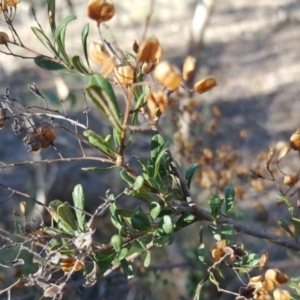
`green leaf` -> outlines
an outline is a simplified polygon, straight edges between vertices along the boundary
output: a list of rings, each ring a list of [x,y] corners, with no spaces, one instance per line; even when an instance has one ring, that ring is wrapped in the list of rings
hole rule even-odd
[[[81,184],[77,184],[74,188],[72,195],[75,208],[79,208],[75,210],[77,220],[79,229],[82,232],[86,231],[85,230],[85,226],[86,220],[85,222],[84,206],[85,200],[84,196],[84,192]]]
[[[155,247],[161,247],[172,244],[174,240],[174,232],[172,232],[170,233],[165,235],[161,235],[156,237],[155,238],[153,242]]]
[[[114,112],[116,116],[115,116],[119,121],[121,124],[121,115],[119,107],[116,96],[112,87],[112,86],[108,80],[101,75],[99,74],[95,74],[90,77],[89,84],[89,86],[92,86],[100,88],[102,90],[103,98],[105,98],[102,102],[106,102],[110,105],[109,109]],[[115,127],[117,131],[121,131],[120,128]]]
[[[203,243],[201,243],[198,249],[198,257],[201,263],[205,265],[210,265],[212,264],[212,260],[210,252],[208,252],[205,248],[205,244]]]
[[[120,139],[121,141],[120,132],[118,132],[114,127],[113,129],[113,137],[115,148],[116,149],[118,149],[120,145]]]
[[[145,252],[147,253],[144,261],[144,267],[146,267],[146,268],[150,265],[151,261],[151,255],[150,251]]]
[[[203,230],[203,226],[202,224],[199,228],[199,234],[200,244],[204,243],[203,242],[203,234],[204,228]]]
[[[100,269],[100,273],[102,274],[107,270],[114,259],[114,258],[116,254],[114,250],[115,249],[107,249],[109,250],[104,250],[97,252],[94,256],[94,258]]]
[[[161,211],[161,207],[159,203],[155,202],[151,202],[150,207],[150,215],[154,221],[157,218]]]
[[[278,223],[290,236],[291,234],[291,237],[295,238],[294,234],[293,233],[286,222],[284,220],[280,219],[279,218]]]
[[[60,52],[64,59],[64,62],[69,66],[71,65],[70,60],[65,50],[65,40],[66,28],[68,24],[72,21],[76,19],[76,17],[75,15],[71,15],[62,20],[62,21],[57,27],[55,31],[55,41],[56,41],[59,52]]]
[[[131,210],[125,209],[116,209],[116,213],[121,216],[125,218],[131,218],[131,217],[135,212]]]
[[[133,269],[132,265],[128,263],[126,259],[124,259],[120,261],[122,268],[127,277],[127,279],[131,279],[134,275]]]
[[[82,75],[82,74],[75,70],[69,68],[64,65],[42,57],[36,57],[34,60],[35,64],[39,67],[50,71],[55,71],[61,73],[65,73],[75,75]]]
[[[196,217],[188,212],[184,212],[177,221],[175,225],[177,227],[175,228],[180,228],[185,227],[190,224],[194,222],[195,218]]]
[[[143,176],[139,175],[140,176],[137,176],[133,185],[133,189],[137,191],[138,190],[142,188],[144,183],[144,179]]]
[[[140,190],[136,191],[133,190],[132,192],[132,196],[134,196],[134,197],[139,199],[148,204],[152,203],[153,202],[153,198],[150,195],[147,189],[145,188],[141,188]]]
[[[87,39],[89,32],[89,23],[86,23],[83,28],[82,31],[82,32],[81,36],[83,49],[86,61],[89,67],[90,67],[89,59],[88,55],[87,46]]]
[[[122,237],[120,235],[116,234],[111,237],[111,241],[110,242],[114,249],[117,253],[121,251],[122,245]]]
[[[135,179],[124,170],[121,170],[120,173],[120,177],[126,182],[127,182],[130,187],[134,185],[135,181]]]
[[[243,257],[242,262],[236,262],[235,264],[239,266],[243,266],[240,270],[239,268],[239,272],[246,273],[250,272],[252,269],[258,266],[260,261],[260,257],[259,255],[255,253],[252,253],[247,256]]]
[[[116,158],[116,152],[112,149],[110,144],[109,143],[105,141],[105,139],[101,137],[101,136],[90,130],[87,130],[83,132],[84,136],[88,137],[89,143],[101,150],[101,152],[105,154],[114,158]]]
[[[170,234],[172,231],[173,233],[173,223],[171,217],[168,215],[166,215],[162,217],[159,223],[158,233],[161,235]]]
[[[151,142],[151,159],[154,161],[156,161],[158,155],[161,151],[161,149],[165,143],[165,141],[163,137],[159,134],[157,134],[153,136]]]
[[[56,57],[60,56],[59,55],[51,41],[48,38],[44,33],[44,32],[39,29],[40,28],[35,27],[31,27],[31,29],[36,36],[43,45]]]
[[[228,212],[232,210],[235,197],[235,189],[232,187],[227,187],[225,191],[225,198],[226,212]]]
[[[195,164],[190,165],[186,171],[185,176],[185,180],[187,181],[187,185],[189,189],[190,188],[191,182],[195,172],[199,165],[198,163],[193,163]]]
[[[74,218],[71,214],[71,217],[66,215],[69,213],[62,207],[66,206],[64,203],[59,200],[54,200],[49,203],[49,211],[51,215],[57,224],[58,228],[62,230],[66,233],[70,235],[75,235],[75,230],[77,229],[76,222],[74,226],[74,224],[70,219]],[[68,206],[69,210],[71,209]],[[59,210],[60,207],[60,212]],[[74,221],[75,223],[75,218]]]
[[[221,235],[221,240],[225,240],[226,241],[226,245],[231,245],[233,241],[233,239],[235,232],[234,226],[230,224],[228,224],[223,227],[222,226]]]
[[[218,196],[214,195],[215,196],[211,196],[209,200],[210,211],[213,221],[216,222],[218,213],[220,208],[222,204],[222,200]]]
[[[298,239],[300,235],[300,219],[294,217],[293,219],[292,217],[292,223],[294,224],[295,230],[294,238]]]
[[[288,207],[288,209],[290,213],[291,217],[294,217],[294,209],[293,205],[290,200],[286,197],[282,195],[277,195],[277,197],[281,200],[285,202]]]
[[[147,216],[143,211],[137,210],[131,217],[131,223],[133,228],[140,231],[151,231],[151,225]]]
[[[78,55],[76,55],[71,58],[71,63],[74,68],[79,72],[85,75],[90,75],[90,71],[88,70],[87,69],[84,65],[81,59]]]
[[[55,2],[57,1],[53,0],[48,0],[48,18],[52,33],[54,34],[56,29],[55,14]]]
[[[78,230],[78,226],[73,213],[68,203],[64,203],[58,207],[57,210],[58,215],[62,218],[64,222],[68,224],[74,231]]]
[[[113,102],[104,89],[101,88],[97,86],[88,85],[85,89],[89,97],[100,112],[113,127],[114,128],[118,131],[122,131],[122,126],[121,119],[118,108],[117,110]]]
[[[149,235],[144,235],[140,237],[137,240],[140,245],[141,245],[144,250],[147,250],[147,245],[152,241],[152,237]]]
[[[118,262],[119,262],[125,258],[126,258],[126,257],[128,253],[129,252],[127,248],[122,248],[119,253],[118,252],[115,258],[117,261]]]
[[[220,241],[221,240],[221,236],[218,230],[218,226],[215,224],[209,224],[208,227],[209,231],[213,234],[213,236],[216,241]]]

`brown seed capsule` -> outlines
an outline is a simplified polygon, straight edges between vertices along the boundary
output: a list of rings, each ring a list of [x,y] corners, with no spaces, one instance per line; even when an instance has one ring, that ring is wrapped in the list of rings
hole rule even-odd
[[[105,60],[106,60],[110,57],[103,43],[101,42],[92,42],[90,45],[89,50],[89,54],[93,61],[98,62],[98,63],[103,64]]]
[[[115,8],[113,4],[109,1],[101,0],[90,0],[90,1],[87,8],[87,16],[94,20],[99,24],[105,22],[109,20],[114,16],[115,12]]]
[[[10,6],[14,6],[15,7],[19,2],[20,4],[21,0],[6,0],[7,5]]]
[[[282,284],[286,283],[289,279],[289,277],[284,273],[277,269],[268,269],[265,274],[265,279],[266,281],[269,280],[273,281],[276,285],[281,284]]]
[[[9,41],[9,36],[4,32],[0,32],[0,44],[4,44],[6,45]]]
[[[100,71],[101,75],[102,75],[106,78],[114,71],[116,64],[114,59],[110,57],[106,59],[103,63],[101,69],[101,73]]]
[[[60,262],[60,266],[61,268],[64,272],[68,272],[72,271],[74,266],[76,262],[76,259],[71,257],[69,258],[64,259]],[[83,266],[81,262],[77,261],[76,267],[75,267],[74,271],[80,271],[83,267]]]
[[[139,49],[140,42],[139,42],[135,40],[132,47],[134,52],[137,53],[138,53]]]
[[[159,92],[155,93],[150,92],[147,100],[147,104],[150,114],[150,116],[153,118],[157,115],[158,111],[160,115],[161,114],[165,112],[168,103],[166,95],[162,92],[164,91],[157,91]]]
[[[293,150],[295,150],[300,151],[300,129],[298,128],[292,135],[290,138],[290,145]]]
[[[290,186],[293,186],[298,180],[299,179],[297,174],[295,173],[290,173],[290,174],[285,176],[283,182],[283,184]]]
[[[183,66],[182,76],[184,81],[187,81],[191,79],[194,73],[196,65],[196,61],[195,57],[191,56],[187,56],[185,59]]]
[[[156,38],[149,38],[143,41],[142,41],[138,48],[137,59],[137,61],[147,61],[145,62],[154,61],[160,61],[162,54],[162,48],[160,44]]]
[[[176,72],[175,71],[173,67],[169,62],[165,61],[163,61],[157,65],[154,71],[154,75],[159,82],[164,86],[169,89],[173,91],[178,89],[181,81],[181,76]]]
[[[124,64],[117,66],[115,69],[115,75],[118,83],[119,83],[122,85],[127,85],[133,83],[135,78],[135,71],[133,67],[129,64]]]
[[[210,90],[217,85],[217,84],[216,80],[212,77],[208,77],[208,78],[203,79],[195,83],[194,87],[194,91],[200,94],[204,93]]]

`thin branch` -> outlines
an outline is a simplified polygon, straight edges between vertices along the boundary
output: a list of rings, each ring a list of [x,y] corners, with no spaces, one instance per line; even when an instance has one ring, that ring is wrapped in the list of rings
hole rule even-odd
[[[17,163],[7,164],[2,163],[4,162],[0,162],[4,166],[0,166],[0,170],[17,166],[29,165],[29,164],[33,165],[34,164],[48,163],[48,164],[52,163],[61,162],[82,161],[88,161],[86,160],[94,161],[98,161],[106,163],[112,163],[112,161],[108,159],[98,157],[94,157],[88,156],[90,157],[77,157],[67,158],[47,159],[35,161],[25,161]]]

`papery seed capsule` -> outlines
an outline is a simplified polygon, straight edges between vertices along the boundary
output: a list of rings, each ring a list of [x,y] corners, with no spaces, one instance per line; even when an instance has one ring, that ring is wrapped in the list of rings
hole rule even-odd
[[[183,69],[182,74],[184,82],[185,81],[187,81],[191,79],[194,73],[196,65],[196,61],[195,57],[191,56],[187,56],[185,60],[183,65]]]
[[[292,173],[290,174],[285,176],[283,182],[285,185],[292,186],[298,181],[298,175],[296,173]]]
[[[110,57],[103,43],[101,42],[92,42],[90,45],[89,50],[89,54],[93,61],[98,62],[98,63],[103,64],[105,60],[106,60]]]
[[[286,290],[279,289],[275,289],[273,292],[273,294],[274,300],[290,300],[292,299],[288,291]]]
[[[109,20],[114,16],[115,12],[115,8],[113,4],[111,2],[103,0],[90,0],[90,1],[87,8],[87,16],[94,20],[99,24],[105,22]]]
[[[20,4],[21,0],[6,0],[7,5],[10,6],[14,6],[15,7],[19,2]]]
[[[290,138],[290,145],[293,150],[295,150],[300,151],[300,129],[297,129],[292,135]]]
[[[160,44],[156,38],[149,38],[143,41],[142,41],[138,48],[137,59],[139,61],[147,61],[145,62],[154,61],[160,61],[162,54],[162,48]]]
[[[208,77],[208,78],[203,79],[195,83],[194,87],[194,91],[201,94],[206,92],[208,91],[217,85],[217,84],[216,80],[212,77]]]
[[[0,32],[0,44],[4,44],[6,45],[9,41],[9,36],[4,32]]]
[[[181,76],[177,73],[169,62],[165,61],[163,61],[157,65],[154,71],[154,75],[159,82],[164,86],[173,91],[178,89],[179,86],[181,81]]]
[[[115,75],[118,83],[119,83],[122,85],[127,85],[133,83],[135,78],[135,71],[133,67],[131,65],[127,64],[122,64],[124,65],[120,65],[115,68]]]

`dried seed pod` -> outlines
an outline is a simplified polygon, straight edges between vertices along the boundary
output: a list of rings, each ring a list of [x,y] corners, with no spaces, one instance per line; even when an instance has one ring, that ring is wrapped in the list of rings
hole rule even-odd
[[[21,2],[21,0],[6,0],[7,5],[10,6],[16,7],[17,4]]]
[[[275,148],[271,146],[270,148],[269,146],[269,150],[265,164],[267,169],[269,169],[269,166],[274,156],[275,152]]]
[[[102,75],[106,78],[113,72],[116,66],[115,60],[112,58],[110,57],[108,58],[104,61],[102,65],[101,72],[100,71],[101,75]]]
[[[185,59],[183,66],[182,76],[184,81],[189,81],[192,77],[195,71],[196,64],[196,60],[195,57],[191,56],[187,56]]]
[[[286,290],[279,289],[275,289],[273,292],[273,294],[274,300],[290,300],[292,299],[288,291]]]
[[[298,128],[292,135],[290,138],[290,145],[293,150],[295,150],[300,151],[300,129]]]
[[[9,118],[6,117],[7,109],[3,108],[0,108],[0,129],[5,125],[5,121]]]
[[[129,64],[124,64],[117,66],[115,69],[115,75],[118,83],[119,83],[122,85],[127,85],[133,83],[135,79],[135,71],[133,67]]]
[[[34,133],[28,133],[23,140],[24,144],[29,146],[30,148],[29,152],[33,151],[37,151],[41,149],[42,147],[40,142],[39,139],[34,136]]]
[[[72,257],[68,257],[70,258],[63,259],[61,260],[60,265],[61,269],[65,272],[69,272],[72,271],[74,266],[76,262],[77,261],[76,267],[75,267],[74,271],[78,271],[82,270],[83,266],[83,264]]]
[[[213,249],[212,252],[212,256],[214,261],[218,261],[223,255],[223,253],[224,253],[222,249]]]
[[[159,92],[155,93],[150,92],[148,96],[147,103],[148,108],[150,113],[150,115],[153,119],[157,114],[159,109],[159,114],[160,114],[164,113],[167,107],[168,103],[168,101],[166,95],[162,92],[164,91],[157,91]]]
[[[285,176],[283,181],[283,185],[284,184],[288,186],[293,186],[298,180],[299,179],[297,174],[295,173],[290,173],[290,174]]]
[[[115,8],[113,4],[109,1],[103,0],[90,0],[90,1],[87,8],[87,13],[88,17],[94,20],[99,24],[105,22],[109,20],[114,16],[115,12]]]
[[[98,62],[98,63],[102,64],[110,57],[103,43],[101,42],[92,42],[90,45],[89,50],[89,54],[93,61]]]
[[[263,269],[265,266],[268,260],[268,252],[264,252],[261,256],[260,258],[259,265],[259,269]]]
[[[132,47],[134,52],[137,53],[138,53],[139,49],[140,42],[139,42],[135,40]]]
[[[162,54],[162,48],[160,44],[156,38],[148,38],[140,43],[137,54],[137,61],[147,61],[145,62],[154,61],[159,62],[161,58]]]
[[[35,136],[39,139],[42,148],[46,148],[51,144],[52,144],[56,137],[56,133],[54,129],[48,126],[41,126],[43,127],[38,128],[35,134]]]
[[[3,32],[0,32],[0,45],[2,44],[6,44],[5,45],[9,42],[9,35],[8,37],[7,33]]]
[[[265,280],[263,283],[263,289],[268,292],[272,291],[276,286],[276,283],[274,281],[270,280]]]
[[[154,75],[159,82],[164,86],[169,89],[173,91],[178,89],[181,81],[181,76],[176,72],[175,71],[173,67],[169,62],[165,61],[163,61],[157,65],[154,71]]]
[[[276,285],[281,284],[282,284],[286,283],[289,279],[289,277],[284,273],[277,269],[268,269],[265,274],[265,279],[266,281],[269,280],[273,281]]]
[[[217,85],[217,84],[216,80],[212,77],[208,77],[208,78],[203,79],[199,81],[194,84],[194,91],[200,94],[204,93],[210,90]]]
[[[30,147],[30,151],[37,151],[41,149],[42,148],[46,148],[51,144],[52,144],[56,137],[56,134],[54,129],[48,126],[43,126],[39,128],[35,131],[35,132],[27,134],[23,140],[25,144],[29,146]]]
[[[291,149],[291,147],[288,143],[288,145],[284,145],[281,149],[277,159],[277,162],[279,162],[288,154]]]
[[[143,62],[141,69],[142,73],[145,74],[149,73],[153,71],[156,65],[154,62]]]

